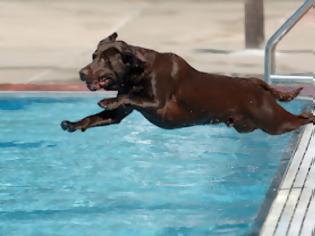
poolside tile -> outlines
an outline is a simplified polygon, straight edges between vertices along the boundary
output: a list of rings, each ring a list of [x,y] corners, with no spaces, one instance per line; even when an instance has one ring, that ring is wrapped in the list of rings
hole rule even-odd
[[[302,165],[301,165],[295,181],[293,186],[296,187],[302,187],[305,183],[307,176],[309,172],[309,168],[311,164],[314,157],[314,152],[313,152],[309,150],[305,155]],[[315,145],[315,140],[313,137],[309,143],[308,148],[314,147]]]
[[[314,136],[315,129],[314,125],[308,125],[305,129],[297,150],[291,161],[290,165],[279,189],[278,194],[272,205],[271,209],[262,229],[260,235],[282,235],[294,236],[301,235],[315,235],[315,222],[314,218],[315,214],[315,134]]]
[[[298,235],[301,228],[302,223],[304,218],[308,203],[310,196],[312,192],[312,189],[308,188],[304,188],[302,191],[298,202],[292,219],[291,218],[291,223],[289,226],[287,235],[294,236]]]
[[[289,197],[286,202],[278,224],[274,235],[280,236],[285,235],[290,223],[290,221],[293,216],[296,205],[301,192],[301,189],[292,189],[290,193],[289,191]]]
[[[312,133],[312,125],[307,125],[309,126],[306,126],[305,130],[300,142],[299,147],[291,161],[289,168],[282,183],[280,187],[280,189],[289,189],[292,187],[296,177],[297,173],[299,170],[300,165],[302,165],[302,163],[305,152],[307,145]]]
[[[289,192],[289,190],[279,190],[277,196],[274,201],[271,207],[269,212],[268,217],[265,222],[261,232],[262,232],[261,235],[264,236],[268,236],[273,235],[274,229],[275,229],[277,224],[283,208],[287,199]]]
[[[302,229],[299,235],[309,235],[313,236],[314,235],[315,223],[315,218],[314,220],[315,212],[315,200],[314,195],[313,195],[310,200],[310,205],[308,211],[306,212],[307,214],[303,223],[302,228]]]

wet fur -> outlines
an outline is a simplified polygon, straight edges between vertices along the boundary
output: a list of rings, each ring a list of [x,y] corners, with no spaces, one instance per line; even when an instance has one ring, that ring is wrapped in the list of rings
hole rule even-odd
[[[85,130],[92,127],[117,124],[134,110],[138,111],[152,123],[162,128],[170,129],[198,125],[224,123],[242,133],[250,132],[256,129],[260,129],[270,134],[275,135],[291,131],[309,123],[314,123],[315,119],[313,114],[309,113],[294,115],[286,111],[278,104],[276,100],[287,102],[292,100],[300,93],[302,87],[288,92],[281,92],[262,81],[254,78],[247,79],[200,72],[189,65],[184,59],[173,53],[162,53],[147,49],[130,45],[122,41],[116,41],[117,34],[111,36],[100,42],[95,53],[95,58],[92,63],[83,68],[80,73],[81,77],[91,90],[102,89],[101,83],[99,77],[108,74],[115,77],[107,81],[108,86],[104,89],[117,90],[118,94],[116,98],[107,98],[102,100],[97,104],[106,110],[82,119],[76,122],[63,121],[61,125],[63,129],[72,132],[76,130]],[[102,57],[106,57],[109,64],[102,61]],[[96,74],[102,71],[102,75]]]

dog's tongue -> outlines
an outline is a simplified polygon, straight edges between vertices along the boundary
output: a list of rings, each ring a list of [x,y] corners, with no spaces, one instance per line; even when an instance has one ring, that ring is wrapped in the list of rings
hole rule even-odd
[[[99,83],[101,87],[103,87],[107,86],[110,82],[110,81],[108,78],[107,80],[101,81]]]

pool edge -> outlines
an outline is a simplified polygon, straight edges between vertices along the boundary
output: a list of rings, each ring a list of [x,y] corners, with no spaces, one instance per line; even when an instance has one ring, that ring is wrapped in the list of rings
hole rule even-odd
[[[308,124],[304,129],[297,143],[297,146],[291,157],[275,192],[275,196],[271,201],[264,221],[260,230],[252,234],[253,235],[271,236],[272,235],[304,235],[305,232],[312,233],[315,229],[315,224],[305,226],[304,222],[310,218],[308,212],[310,208],[315,209],[314,193],[315,183],[311,183],[308,187],[304,184],[308,183],[308,179],[315,176],[314,159],[315,161],[315,147],[310,142],[314,143],[315,137],[314,138],[315,128],[313,124]],[[303,184],[300,186],[301,180]],[[314,108],[312,108],[313,112],[314,115]],[[307,205],[305,202],[307,199]]]
[[[287,151],[283,154],[280,160],[279,166],[276,171],[273,177],[270,185],[266,193],[265,198],[259,209],[255,219],[255,221],[250,230],[249,235],[253,236],[255,235],[259,235],[268,216],[270,210],[275,199],[277,195],[277,192],[281,184],[283,179],[286,174],[287,169],[298,147],[302,137],[305,130],[305,126],[300,130],[294,131],[293,137],[290,138],[289,142],[294,140],[294,145]],[[289,158],[288,156],[289,153]]]

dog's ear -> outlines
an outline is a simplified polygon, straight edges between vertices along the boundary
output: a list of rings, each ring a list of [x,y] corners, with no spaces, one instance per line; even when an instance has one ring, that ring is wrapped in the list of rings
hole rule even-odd
[[[113,33],[106,38],[101,41],[102,42],[112,42],[116,41],[116,40],[118,36],[119,35],[115,32]]]
[[[108,35],[108,38],[111,42],[116,41],[116,40],[118,36],[117,32],[112,33],[109,37]]]
[[[125,65],[129,67],[131,73],[141,74],[144,70],[145,64],[145,62],[136,56],[132,53],[128,52],[124,52],[122,53],[121,54],[122,60]]]

